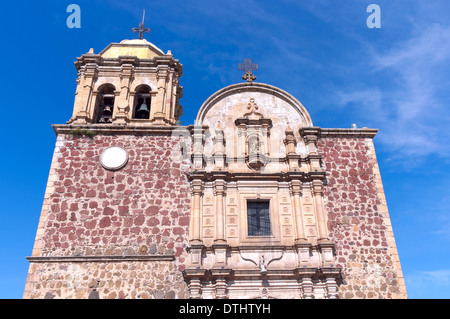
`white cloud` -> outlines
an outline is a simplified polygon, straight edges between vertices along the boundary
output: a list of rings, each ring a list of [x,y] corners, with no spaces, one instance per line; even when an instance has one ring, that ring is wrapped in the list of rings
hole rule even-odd
[[[450,82],[448,77],[450,57],[450,28],[439,25],[431,25],[405,42],[399,43],[382,53],[372,53],[371,60],[372,73],[385,79],[387,83],[379,83],[377,87],[368,89],[357,89],[344,93],[338,90],[337,95],[339,103],[345,106],[358,105],[363,106],[360,116],[372,125],[380,128],[379,139],[393,154],[392,159],[409,159],[412,155],[417,160],[432,154],[445,157],[450,154],[450,143],[446,143],[450,136],[448,128],[450,116],[448,110],[450,99],[448,88]],[[370,52],[378,52],[373,47]]]
[[[412,299],[421,298],[439,298],[446,299],[450,298],[450,269],[442,269],[438,270],[424,271],[419,271],[409,274],[405,274],[405,282],[409,298],[414,298]]]

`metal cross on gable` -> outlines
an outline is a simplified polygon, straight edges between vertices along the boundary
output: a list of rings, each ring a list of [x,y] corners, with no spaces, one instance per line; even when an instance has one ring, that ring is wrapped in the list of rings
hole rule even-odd
[[[143,15],[142,22],[139,22],[139,27],[137,28],[132,28],[132,32],[134,33],[138,33],[138,39],[143,39],[143,37],[144,33],[148,33],[152,31],[151,30],[150,28],[145,28],[144,23],[145,14],[145,10],[143,10]]]
[[[258,64],[256,64],[252,63],[251,59],[244,59],[244,63],[240,63],[238,66],[238,68],[240,71],[244,71],[245,73],[242,77],[242,79],[248,81],[246,82],[251,82],[255,80],[256,80],[256,77],[253,73],[252,75],[252,71],[257,71],[258,69]]]

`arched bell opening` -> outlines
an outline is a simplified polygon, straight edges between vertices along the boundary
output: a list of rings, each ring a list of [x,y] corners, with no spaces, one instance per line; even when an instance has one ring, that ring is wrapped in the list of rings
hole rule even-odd
[[[115,96],[115,87],[111,84],[104,84],[99,87],[98,92],[96,106],[96,123],[112,123],[113,112],[114,108]]]
[[[136,119],[149,119],[150,117],[151,93],[151,88],[147,85],[143,84],[138,86],[135,91],[134,107],[133,108],[134,112],[133,113],[133,118]]]

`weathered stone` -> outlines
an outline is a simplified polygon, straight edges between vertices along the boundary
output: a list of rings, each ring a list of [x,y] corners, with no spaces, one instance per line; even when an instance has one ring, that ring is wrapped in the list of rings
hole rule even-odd
[[[160,290],[157,290],[154,294],[154,299],[164,299],[164,292]]]
[[[78,83],[73,113],[68,125],[56,125],[57,141],[24,294],[24,298],[185,298],[189,297],[290,298],[393,298],[406,296],[372,140],[375,130],[322,129],[314,126],[308,113],[300,102],[279,88],[255,82],[232,85],[217,92],[204,103],[197,116],[198,127],[174,126],[181,113],[179,77],[183,66],[169,54],[165,54],[144,40],[132,40],[111,45],[100,54],[89,53],[77,59]],[[248,233],[248,204],[255,201],[270,201],[270,237]],[[122,166],[112,169],[99,161],[104,150],[113,146],[125,148],[126,156]],[[150,113],[148,119],[134,119],[139,96],[144,93],[149,99]],[[102,104],[113,98],[113,115],[104,122]],[[261,284],[261,272],[273,273],[282,269],[283,276],[269,276],[269,285]],[[340,282],[339,270],[346,281]]]
[[[88,297],[88,299],[99,299],[99,292],[95,290],[91,291],[91,292]]]

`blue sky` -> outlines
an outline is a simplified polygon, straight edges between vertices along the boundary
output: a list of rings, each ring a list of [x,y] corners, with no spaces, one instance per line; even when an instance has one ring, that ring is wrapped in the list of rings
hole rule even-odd
[[[225,86],[242,81],[238,65],[246,57],[259,64],[256,81],[277,86],[294,95],[308,110],[315,125],[323,127],[350,127],[352,123],[380,130],[374,141],[409,298],[450,298],[450,182],[449,178],[450,132],[450,76],[450,3],[446,0],[372,0],[256,1],[244,0],[210,1],[203,0],[105,1],[50,1],[3,2],[0,22],[1,42],[1,61],[0,94],[2,122],[0,169],[1,212],[0,217],[0,298],[22,298],[28,267],[26,256],[31,255],[56,137],[50,125],[64,123],[71,117],[76,83],[75,59],[93,48],[98,53],[110,43],[137,37],[129,30],[137,25],[142,16],[142,9],[146,10],[146,25],[153,31],[145,37],[164,51],[171,50],[184,66],[181,84],[184,88],[182,124],[192,124],[200,106],[211,94]],[[81,7],[81,29],[68,29],[66,7],[73,2]],[[368,29],[366,7],[372,3],[379,4],[381,11],[381,29]]]

